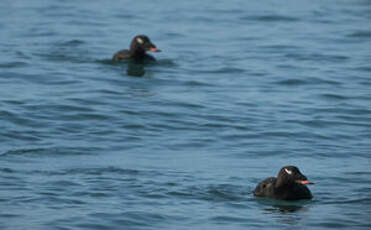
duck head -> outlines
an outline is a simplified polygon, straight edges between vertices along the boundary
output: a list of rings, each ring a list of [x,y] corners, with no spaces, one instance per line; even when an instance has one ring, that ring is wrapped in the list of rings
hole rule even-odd
[[[161,52],[161,50],[156,47],[146,35],[136,35],[131,42],[130,49],[131,52],[136,53],[144,53],[148,51],[153,52]]]

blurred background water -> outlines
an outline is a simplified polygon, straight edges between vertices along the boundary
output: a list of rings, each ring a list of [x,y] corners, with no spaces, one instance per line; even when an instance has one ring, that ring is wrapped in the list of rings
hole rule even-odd
[[[371,229],[371,169],[370,164],[371,134],[371,0],[309,1],[282,0],[250,1],[235,0],[227,1],[89,1],[1,0],[0,8],[0,229],[280,229]],[[251,192],[260,180],[275,175],[283,165],[296,165],[315,185],[310,187],[314,197],[313,201],[281,202],[254,198]],[[140,66],[142,78],[130,76],[127,63],[114,63],[109,60],[116,51],[128,47],[131,39],[138,34],[146,34],[164,52],[155,54],[158,63]]]

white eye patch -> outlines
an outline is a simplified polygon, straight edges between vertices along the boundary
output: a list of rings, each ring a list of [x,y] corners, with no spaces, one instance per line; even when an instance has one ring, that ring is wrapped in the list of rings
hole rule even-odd
[[[139,37],[136,39],[139,44],[143,44],[145,42],[140,38]]]
[[[283,169],[285,170],[287,174],[292,175],[292,171],[289,170],[285,168]]]

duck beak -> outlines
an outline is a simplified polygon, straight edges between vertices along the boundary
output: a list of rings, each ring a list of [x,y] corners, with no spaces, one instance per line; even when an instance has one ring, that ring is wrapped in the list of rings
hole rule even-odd
[[[151,47],[149,50],[149,51],[154,52],[161,52],[161,50],[156,48],[157,47]]]
[[[313,185],[314,183],[307,180],[299,180],[298,182],[305,185]]]

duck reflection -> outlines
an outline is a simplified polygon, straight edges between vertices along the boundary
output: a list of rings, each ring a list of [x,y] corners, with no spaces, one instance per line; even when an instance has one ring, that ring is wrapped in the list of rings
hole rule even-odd
[[[129,76],[140,77],[144,76],[145,72],[144,63],[140,61],[136,61],[132,60],[128,62],[127,69],[127,73]]]
[[[264,210],[269,212],[272,213],[277,213],[275,212],[284,213],[293,213],[299,211],[306,211],[306,208],[304,206],[288,205],[275,205],[270,208],[265,208]]]
[[[300,212],[304,212],[308,211],[308,205],[306,204],[313,202],[313,201],[302,200],[298,201],[286,201],[278,200],[263,198],[258,198],[257,201],[265,206],[270,206],[263,209],[263,213],[272,216],[278,221],[276,222],[292,225],[299,223],[302,218],[302,215],[297,213]]]
[[[258,198],[257,201],[262,204],[265,205],[270,206],[270,207],[263,209],[269,213],[278,213],[276,212],[283,213],[291,213],[299,211],[305,211],[308,209],[305,205],[312,202],[312,201],[303,200],[299,201],[287,201],[277,200],[266,198]]]

